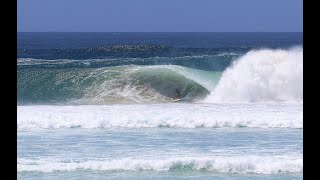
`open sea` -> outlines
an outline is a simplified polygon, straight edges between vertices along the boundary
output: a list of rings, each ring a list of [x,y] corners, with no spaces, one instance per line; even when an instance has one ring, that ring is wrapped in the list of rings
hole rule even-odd
[[[24,33],[18,33],[17,64],[17,179],[259,179],[303,179],[303,33],[53,33]],[[181,101],[174,102],[177,88],[183,92]]]

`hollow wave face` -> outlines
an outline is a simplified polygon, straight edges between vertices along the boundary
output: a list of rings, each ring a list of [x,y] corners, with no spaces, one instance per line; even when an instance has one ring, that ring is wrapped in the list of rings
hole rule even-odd
[[[101,68],[79,68],[57,69],[41,69],[35,68],[18,70],[18,103],[53,103],[76,104],[104,104],[125,103],[172,102],[172,98],[176,97],[175,90],[177,88],[182,90],[182,96],[188,101],[194,101],[205,98],[209,94],[209,90],[215,86],[221,76],[221,72],[211,72],[193,69],[180,66],[171,65],[139,66],[131,65],[129,66],[103,67]]]
[[[228,68],[224,72],[217,86],[206,99],[206,102],[262,102],[267,101],[286,102],[290,101],[299,102],[303,102],[303,48],[298,47],[287,50],[276,50],[264,49],[251,51],[238,59]]]

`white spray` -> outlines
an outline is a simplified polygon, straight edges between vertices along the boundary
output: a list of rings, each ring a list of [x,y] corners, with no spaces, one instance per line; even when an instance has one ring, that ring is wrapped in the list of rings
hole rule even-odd
[[[290,101],[301,102],[303,101],[303,48],[298,47],[287,50],[273,50],[267,49],[251,51],[241,57],[232,64],[229,68],[225,70],[218,84],[212,93],[206,98],[206,102],[251,102],[274,101],[279,101],[286,102]]]

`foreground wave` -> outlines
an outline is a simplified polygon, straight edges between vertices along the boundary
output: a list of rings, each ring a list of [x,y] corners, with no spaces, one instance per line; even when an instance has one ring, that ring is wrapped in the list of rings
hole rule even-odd
[[[157,104],[135,105],[99,105],[77,106],[17,106],[17,121],[18,129],[49,128],[150,128],[154,127],[183,128],[224,128],[222,127],[234,128],[303,128],[303,104],[299,103],[264,103],[218,104],[201,104],[185,103],[177,104]]]
[[[35,160],[27,159],[18,159],[17,168],[18,172],[29,172],[36,171],[43,172],[66,171],[79,171],[83,170],[104,171],[170,171],[174,172],[189,171],[206,171],[218,173],[247,174],[278,174],[303,173],[303,163],[301,157],[283,155],[279,156],[266,156],[252,155],[250,156],[228,156],[206,157],[183,157],[179,158],[175,157],[162,159],[144,159],[128,158],[108,160],[93,160],[81,162],[64,160],[66,161],[59,161],[52,159]]]

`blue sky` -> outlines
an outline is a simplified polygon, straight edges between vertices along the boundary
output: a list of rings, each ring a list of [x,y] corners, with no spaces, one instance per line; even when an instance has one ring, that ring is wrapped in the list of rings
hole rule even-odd
[[[18,32],[124,32],[302,32],[303,17],[302,4],[302,0],[18,0],[18,13],[17,20]]]

